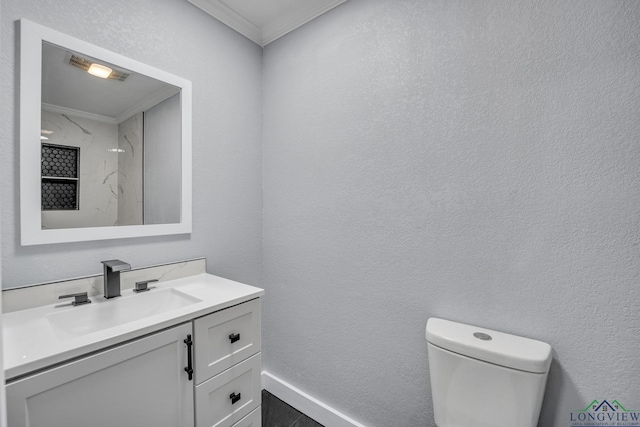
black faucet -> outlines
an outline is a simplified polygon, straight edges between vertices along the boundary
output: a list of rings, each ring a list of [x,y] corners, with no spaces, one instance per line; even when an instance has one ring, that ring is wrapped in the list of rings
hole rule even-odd
[[[129,264],[119,260],[109,260],[105,261],[101,261],[104,265],[104,298],[113,298],[121,295],[120,276],[120,271],[128,270],[132,267]]]

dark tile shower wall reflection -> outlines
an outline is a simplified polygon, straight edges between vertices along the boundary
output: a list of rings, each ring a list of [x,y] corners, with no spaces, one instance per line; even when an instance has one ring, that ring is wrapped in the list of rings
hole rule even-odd
[[[262,427],[325,427],[303,414],[265,390],[262,390]]]

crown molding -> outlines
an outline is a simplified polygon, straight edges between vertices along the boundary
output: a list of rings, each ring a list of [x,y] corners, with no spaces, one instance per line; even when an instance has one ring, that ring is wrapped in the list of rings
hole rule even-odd
[[[254,42],[262,46],[262,33],[261,29],[250,22],[235,11],[223,3],[217,0],[187,0],[202,10],[225,24],[236,31],[242,34]]]
[[[46,103],[42,102],[42,110],[50,112],[69,115],[103,123],[114,125],[118,124],[117,120],[114,118],[69,108],[51,104]]]
[[[262,47],[294,30],[321,15],[345,2],[347,0],[334,0],[327,4],[321,5],[306,4],[302,3],[300,7],[285,14],[270,22],[262,27]]]
[[[303,25],[330,10],[347,1],[348,0],[333,0],[321,2],[297,2],[295,8],[260,27],[258,27],[221,0],[186,0],[194,5],[243,35],[262,47]]]

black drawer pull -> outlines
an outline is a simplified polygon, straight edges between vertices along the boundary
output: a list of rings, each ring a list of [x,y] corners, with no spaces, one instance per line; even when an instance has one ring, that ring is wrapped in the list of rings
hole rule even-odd
[[[229,335],[229,340],[230,338],[231,343],[235,343],[235,342],[240,340],[240,335],[239,333],[233,334],[233,333]]]
[[[238,393],[236,396],[236,393],[233,393],[230,395],[231,403],[234,404],[240,400],[241,398],[241,393]]]

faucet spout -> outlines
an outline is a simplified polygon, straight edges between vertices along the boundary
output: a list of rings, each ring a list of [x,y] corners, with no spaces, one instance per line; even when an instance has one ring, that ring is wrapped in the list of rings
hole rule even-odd
[[[132,268],[129,264],[119,260],[109,260],[105,261],[101,261],[104,266],[104,298],[113,298],[121,295],[120,272]]]

